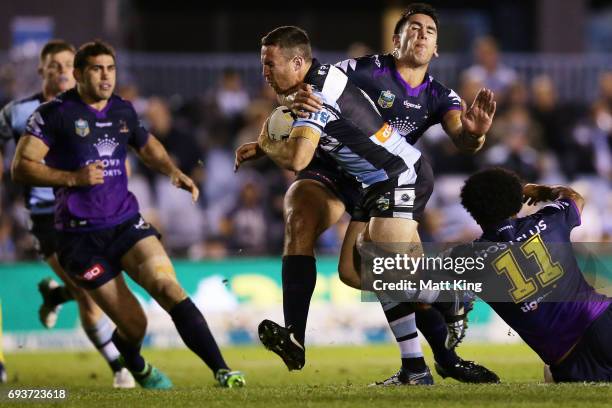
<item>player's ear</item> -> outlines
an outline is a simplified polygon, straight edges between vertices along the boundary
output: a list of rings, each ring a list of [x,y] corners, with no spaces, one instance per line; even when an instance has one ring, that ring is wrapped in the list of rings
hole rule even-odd
[[[399,48],[400,46],[400,35],[398,34],[393,34],[392,39],[393,44],[394,48]]]
[[[293,58],[293,66],[295,71],[299,71],[302,67],[304,63],[304,59],[303,57],[298,55]]]
[[[73,71],[73,75],[75,79],[76,82],[80,82],[82,78],[82,73],[80,69],[74,68]]]
[[[438,56],[439,58],[439,55],[437,51],[437,43],[434,48],[433,56],[437,58]]]

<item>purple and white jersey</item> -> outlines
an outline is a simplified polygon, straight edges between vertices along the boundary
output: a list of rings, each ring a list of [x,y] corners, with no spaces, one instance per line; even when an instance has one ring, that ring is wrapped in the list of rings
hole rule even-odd
[[[96,161],[101,161],[104,167],[104,183],[96,186],[78,187],[55,187],[55,225],[57,229],[72,231],[88,231],[108,228],[119,224],[137,214],[139,210],[136,198],[127,188],[127,174],[125,164],[128,144],[138,150],[148,141],[148,132],[143,128],[131,103],[115,95],[110,98],[104,109],[98,111],[83,102],[75,88],[60,95],[55,99],[39,106],[29,119],[26,129],[26,134],[30,134],[42,140],[50,148],[44,162],[50,167],[67,171],[74,171]]]
[[[510,219],[484,231],[482,237],[472,243],[453,248],[453,256],[479,256],[484,258],[485,268],[481,271],[471,271],[463,276],[468,280],[483,282],[483,291],[477,295],[485,300],[506,323],[548,364],[555,364],[577,343],[586,330],[612,303],[612,299],[598,292],[586,281],[580,268],[570,242],[570,231],[581,223],[580,213],[571,199],[560,199],[527,217]]]

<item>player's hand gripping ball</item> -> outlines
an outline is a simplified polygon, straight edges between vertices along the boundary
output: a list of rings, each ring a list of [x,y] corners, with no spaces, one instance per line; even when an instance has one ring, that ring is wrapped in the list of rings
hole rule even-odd
[[[291,110],[284,106],[279,106],[273,111],[268,120],[268,135],[270,139],[277,141],[284,140],[288,138],[292,128],[295,117]]]

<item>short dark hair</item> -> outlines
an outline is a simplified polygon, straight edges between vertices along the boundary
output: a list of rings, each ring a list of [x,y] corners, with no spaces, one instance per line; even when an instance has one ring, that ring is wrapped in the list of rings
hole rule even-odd
[[[474,174],[467,179],[461,191],[461,203],[476,221],[480,226],[487,226],[496,224],[516,214],[521,210],[523,194],[523,182],[517,174],[511,171],[501,168],[492,168],[480,171]]]
[[[437,11],[430,5],[426,3],[413,3],[403,12],[400,18],[397,22],[394,29],[393,34],[395,35],[399,35],[404,25],[409,19],[412,15],[417,14],[423,14],[431,17],[435,24],[437,30],[438,30],[439,22]]]
[[[112,56],[115,61],[116,59],[116,55],[114,49],[108,44],[100,40],[94,40],[94,41],[86,43],[80,46],[76,53],[74,63],[74,68],[82,70],[87,67],[87,61],[89,57],[93,57],[101,55],[108,55]]]
[[[305,30],[295,26],[281,26],[271,31],[261,39],[261,46],[277,46],[283,50],[292,49],[297,50],[298,54],[308,61],[312,60],[312,52],[309,37]]]
[[[76,52],[75,47],[71,44],[63,40],[59,39],[54,39],[47,42],[43,47],[40,53],[40,63],[42,64],[47,56],[48,55],[53,55],[65,51],[69,51],[75,54]]]

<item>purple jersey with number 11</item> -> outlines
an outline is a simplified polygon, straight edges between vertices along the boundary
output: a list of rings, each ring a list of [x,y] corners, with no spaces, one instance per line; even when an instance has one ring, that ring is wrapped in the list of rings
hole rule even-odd
[[[110,98],[104,109],[98,111],[83,102],[75,88],[60,95],[55,99],[39,106],[29,119],[25,132],[42,140],[50,149],[45,159],[46,166],[61,170],[74,171],[100,160],[104,168],[104,184],[84,187],[55,187],[56,202],[55,207],[55,225],[57,229],[71,231],[89,231],[103,229],[117,225],[138,214],[139,209],[136,198],[127,188],[127,176],[125,164],[128,144],[138,150],[148,141],[148,133],[140,124],[134,109],[130,103],[115,95]]]

